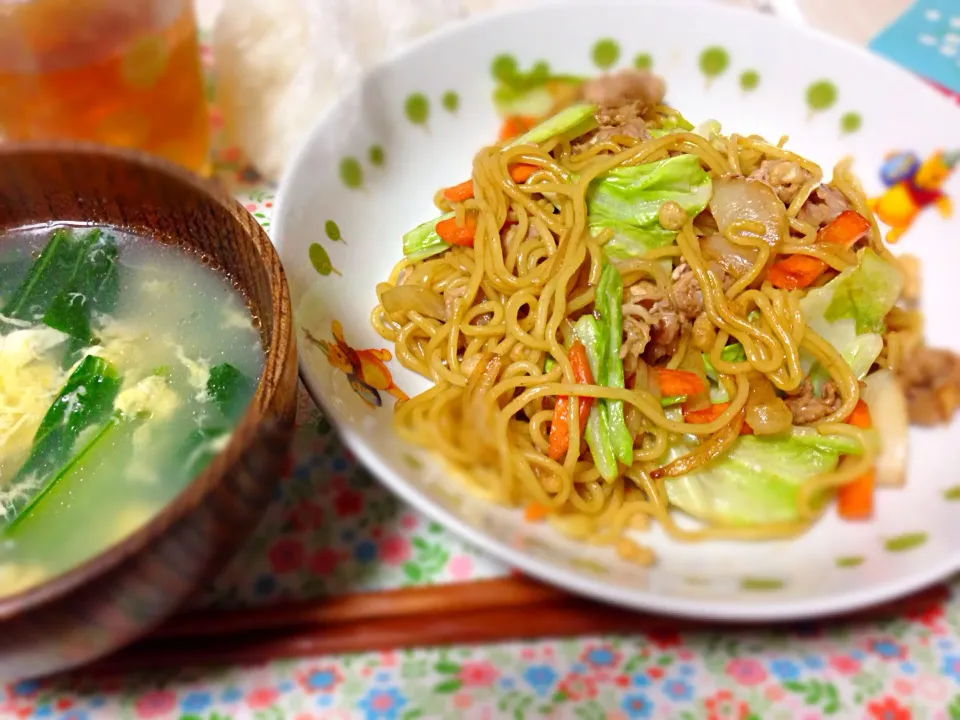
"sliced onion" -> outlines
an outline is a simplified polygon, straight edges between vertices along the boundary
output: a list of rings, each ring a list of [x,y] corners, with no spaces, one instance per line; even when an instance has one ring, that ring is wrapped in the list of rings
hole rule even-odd
[[[746,422],[756,435],[771,435],[778,434],[788,431],[792,426],[793,419],[791,411],[783,400],[777,396],[773,384],[766,376],[758,372],[753,372],[749,374],[750,391],[746,405]]]
[[[633,384],[633,389],[645,390],[658,400],[662,397],[659,381],[656,375],[647,364],[642,357],[637,357],[637,368]]]
[[[489,400],[489,394],[497,382],[503,363],[501,356],[493,353],[483,353],[470,374],[463,395],[463,416],[462,431],[465,442],[489,444],[488,440],[491,436],[489,430],[493,423],[493,411],[495,407]]]
[[[789,219],[784,205],[770,186],[760,181],[739,177],[722,177],[714,182],[710,209],[722,236],[735,222],[750,221],[760,223],[764,229],[764,239],[771,248],[771,263],[789,235]],[[737,248],[737,254],[743,257],[745,248]]]
[[[741,276],[752,268],[756,261],[757,253],[756,249],[734,245],[723,236],[718,234],[706,236],[702,241],[702,251],[710,262],[708,267],[718,278],[722,278],[722,273],[717,273],[712,265],[718,265],[721,270],[725,271],[734,278]]]
[[[901,487],[905,481],[908,446],[908,409],[905,395],[891,370],[880,370],[867,376],[864,387],[861,391],[861,397],[868,406],[872,423],[879,436],[880,447],[876,467],[876,485]]]
[[[645,416],[632,405],[627,404],[624,410],[625,416],[625,421],[628,431],[632,437],[636,438],[640,434],[644,424]]]
[[[489,353],[483,353],[470,374],[464,392],[464,396],[467,400],[480,406],[496,383],[502,366],[502,359],[500,355]]]
[[[380,303],[388,313],[405,313],[412,310],[424,316],[446,321],[446,307],[442,298],[425,287],[413,285],[400,285],[384,290],[380,293]]]

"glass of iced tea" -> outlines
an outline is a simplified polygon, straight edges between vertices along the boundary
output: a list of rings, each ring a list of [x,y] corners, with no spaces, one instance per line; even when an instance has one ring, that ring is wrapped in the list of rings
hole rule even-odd
[[[209,132],[194,13],[190,0],[0,0],[0,140],[76,139],[144,150],[168,158],[204,175],[208,172]]]

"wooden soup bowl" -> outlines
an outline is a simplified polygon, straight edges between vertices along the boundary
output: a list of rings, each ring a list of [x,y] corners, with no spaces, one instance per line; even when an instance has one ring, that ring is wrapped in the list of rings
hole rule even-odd
[[[244,293],[258,319],[266,355],[265,368],[253,400],[223,452],[172,501],[137,532],[88,561],[29,590],[0,599],[0,680],[34,677],[74,667],[114,651],[151,630],[184,603],[241,545],[262,515],[277,484],[292,436],[297,390],[297,364],[290,298],[284,272],[269,238],[254,218],[223,190],[168,163],[136,153],[82,145],[44,144],[0,147],[0,233],[25,226],[59,222],[104,225],[196,249],[225,271]]]

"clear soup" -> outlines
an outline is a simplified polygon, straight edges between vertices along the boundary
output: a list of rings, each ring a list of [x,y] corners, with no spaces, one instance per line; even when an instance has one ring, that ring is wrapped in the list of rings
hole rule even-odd
[[[264,352],[258,330],[242,296],[224,275],[182,249],[105,228],[48,228],[0,235],[0,597],[20,592],[82,563],[136,531],[173,499],[227,442],[234,427],[251,400],[264,365]]]

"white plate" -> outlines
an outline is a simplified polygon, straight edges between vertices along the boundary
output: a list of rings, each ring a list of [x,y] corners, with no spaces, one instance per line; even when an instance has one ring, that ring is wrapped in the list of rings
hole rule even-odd
[[[960,146],[960,112],[913,76],[861,50],[816,33],[722,6],[640,0],[633,2],[572,2],[479,19],[433,36],[378,69],[316,125],[282,183],[274,235],[294,296],[304,379],[360,460],[404,499],[480,547],[532,575],[580,593],[640,609],[713,619],[801,618],[849,610],[904,594],[960,569],[960,503],[953,501],[960,457],[960,426],[911,433],[909,480],[905,490],[881,490],[873,521],[848,524],[828,515],[803,537],[789,542],[680,544],[655,531],[644,537],[660,556],[656,566],[647,570],[619,560],[609,548],[588,547],[564,539],[545,526],[525,523],[519,513],[473,499],[425,453],[400,441],[391,429],[392,399],[382,374],[385,343],[368,323],[376,288],[401,256],[401,234],[436,214],[431,201],[435,190],[467,178],[473,153],[494,137],[499,124],[491,102],[493,58],[507,52],[525,69],[544,58],[554,71],[588,75],[599,71],[594,62],[596,43],[620,50],[617,67],[644,53],[668,82],[668,100],[693,122],[718,118],[727,132],[758,133],[774,141],[788,133],[791,148],[829,168],[849,153],[869,193],[884,192],[878,171],[889,151],[914,151],[924,158],[937,149]],[[960,226],[931,207],[924,209],[897,248],[919,255],[924,262],[927,333],[931,343],[960,349],[955,310],[950,309],[960,272]],[[395,385],[411,395],[426,389],[427,381],[388,361]],[[355,349],[373,349],[353,357],[358,373],[332,337],[332,321],[342,322],[344,341]],[[305,332],[327,344],[325,351],[306,338]],[[354,390],[360,392],[383,407],[370,407]],[[956,176],[946,186],[957,195]]]

